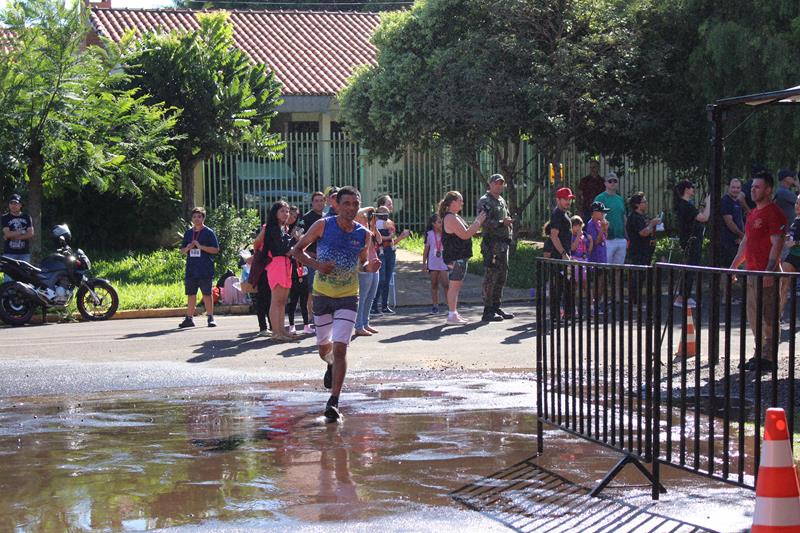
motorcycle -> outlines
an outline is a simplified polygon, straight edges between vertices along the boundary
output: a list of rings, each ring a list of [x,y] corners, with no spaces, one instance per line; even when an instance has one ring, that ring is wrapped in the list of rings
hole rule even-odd
[[[4,283],[0,287],[0,320],[12,326],[21,326],[30,321],[36,308],[49,309],[66,309],[75,295],[77,308],[83,318],[89,321],[98,321],[110,319],[116,312],[120,303],[117,292],[108,280],[100,278],[91,278],[86,275],[91,267],[91,261],[81,249],[73,250],[70,246],[71,234],[67,225],[63,224],[54,227],[51,233],[57,244],[57,251],[45,258],[39,268],[26,262],[0,256],[0,271],[12,277],[14,281]]]

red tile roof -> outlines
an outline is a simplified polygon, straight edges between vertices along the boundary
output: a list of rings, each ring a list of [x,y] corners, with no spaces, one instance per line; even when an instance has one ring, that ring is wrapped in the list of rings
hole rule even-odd
[[[283,95],[333,95],[341,89],[356,67],[376,62],[376,50],[369,40],[379,22],[379,15],[373,13],[282,11],[231,11],[230,19],[234,26],[234,41],[255,63],[267,65],[283,85]],[[105,9],[92,7],[90,21],[97,34],[117,40],[129,29],[134,29],[137,35],[156,29],[187,31],[199,27],[194,14],[200,11],[172,9]]]

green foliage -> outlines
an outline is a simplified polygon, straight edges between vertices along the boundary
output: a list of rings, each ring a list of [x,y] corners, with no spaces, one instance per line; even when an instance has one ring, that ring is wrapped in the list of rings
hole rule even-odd
[[[223,203],[208,213],[205,224],[215,231],[221,248],[215,259],[215,272],[218,277],[229,269],[236,271],[240,251],[249,247],[253,240],[252,235],[255,230],[259,228],[260,218],[258,211],[254,209],[238,209],[227,203]]]
[[[570,145],[622,151],[614,142],[634,119],[630,112],[639,96],[632,73],[637,58],[638,34],[614,0],[566,0],[555,4],[548,0],[432,0],[416,2],[411,10],[384,14],[372,40],[378,50],[378,64],[359,70],[339,94],[346,128],[367,150],[370,158],[385,160],[398,157],[409,147],[421,150],[446,145],[456,161],[465,162],[485,178],[478,154],[488,147],[496,157],[490,171],[502,171],[509,185],[508,198],[512,216],[518,216],[534,197],[539,187],[523,188],[516,185],[536,177],[522,175],[519,151],[509,148],[524,139],[533,142],[548,161],[558,164],[557,157]]]
[[[671,0],[662,2],[640,2],[631,4],[632,16],[644,34],[642,41],[641,88],[643,99],[636,111],[640,118],[633,126],[631,151],[658,156],[672,168],[704,172],[708,168],[710,127],[704,107],[718,99],[797,86],[800,58],[796,52],[800,42],[800,4],[790,0],[763,2],[756,0],[735,0],[711,3],[707,0]],[[725,135],[746,119],[742,127],[726,139],[725,166],[727,175],[747,174],[753,162],[765,163],[772,167],[797,166],[797,157],[794,148],[800,139],[800,114],[793,108],[772,107],[760,110],[748,118],[753,109],[737,109],[727,115]]]
[[[240,152],[242,143],[248,143],[252,151],[263,156],[277,158],[283,148],[278,135],[269,132],[270,121],[276,115],[275,108],[281,103],[279,83],[264,65],[252,65],[248,56],[233,42],[233,27],[226,12],[197,13],[198,29],[189,32],[147,33],[135,44],[128,37],[128,53],[124,60],[126,72],[132,76],[131,86],[140,89],[150,102],[159,102],[181,112],[175,114],[176,121],[172,143],[181,169],[183,207],[186,214],[194,204],[194,169],[198,163],[216,154]]]
[[[93,261],[92,270],[95,276],[110,279],[119,294],[121,310],[181,307],[186,304],[183,282],[186,258],[176,249],[158,250],[149,253],[120,251],[116,252],[86,252]]]
[[[0,63],[0,151],[4,159],[18,162],[19,174],[28,180],[28,207],[36,228],[40,227],[43,192],[59,193],[89,184],[102,191],[111,190],[141,194],[142,188],[157,189],[171,184],[169,135],[174,119],[167,117],[163,106],[148,106],[134,91],[115,89],[126,77],[118,70],[120,50],[108,42],[105,49],[84,45],[88,29],[87,15],[80,2],[67,6],[63,0],[27,0],[10,4],[0,15],[4,24],[15,37],[13,45],[1,52]],[[41,232],[37,232],[33,251],[39,250]]]

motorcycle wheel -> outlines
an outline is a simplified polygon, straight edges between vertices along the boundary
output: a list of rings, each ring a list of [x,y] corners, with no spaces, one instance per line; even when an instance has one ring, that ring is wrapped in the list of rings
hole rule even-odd
[[[0,319],[7,324],[16,327],[21,326],[30,321],[34,311],[34,305],[29,301],[18,293],[13,287],[13,283],[7,283],[0,286]]]
[[[76,303],[78,310],[85,320],[90,321],[101,321],[109,319],[116,313],[119,303],[118,293],[108,282],[95,280],[87,282],[100,300],[99,304],[96,304],[92,295],[86,286],[82,286],[77,290]]]

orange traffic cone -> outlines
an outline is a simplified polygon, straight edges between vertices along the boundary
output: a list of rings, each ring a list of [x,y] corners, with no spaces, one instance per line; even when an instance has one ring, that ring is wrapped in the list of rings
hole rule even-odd
[[[780,532],[800,532],[800,491],[797,474],[793,462],[785,413],[782,408],[769,408],[766,415],[760,465],[756,487],[756,502],[752,529],[752,533]]]
[[[687,322],[686,343],[686,347],[683,346],[682,335],[680,337],[678,348],[675,357],[682,358],[697,357],[697,351],[695,329],[691,307],[687,307]]]

